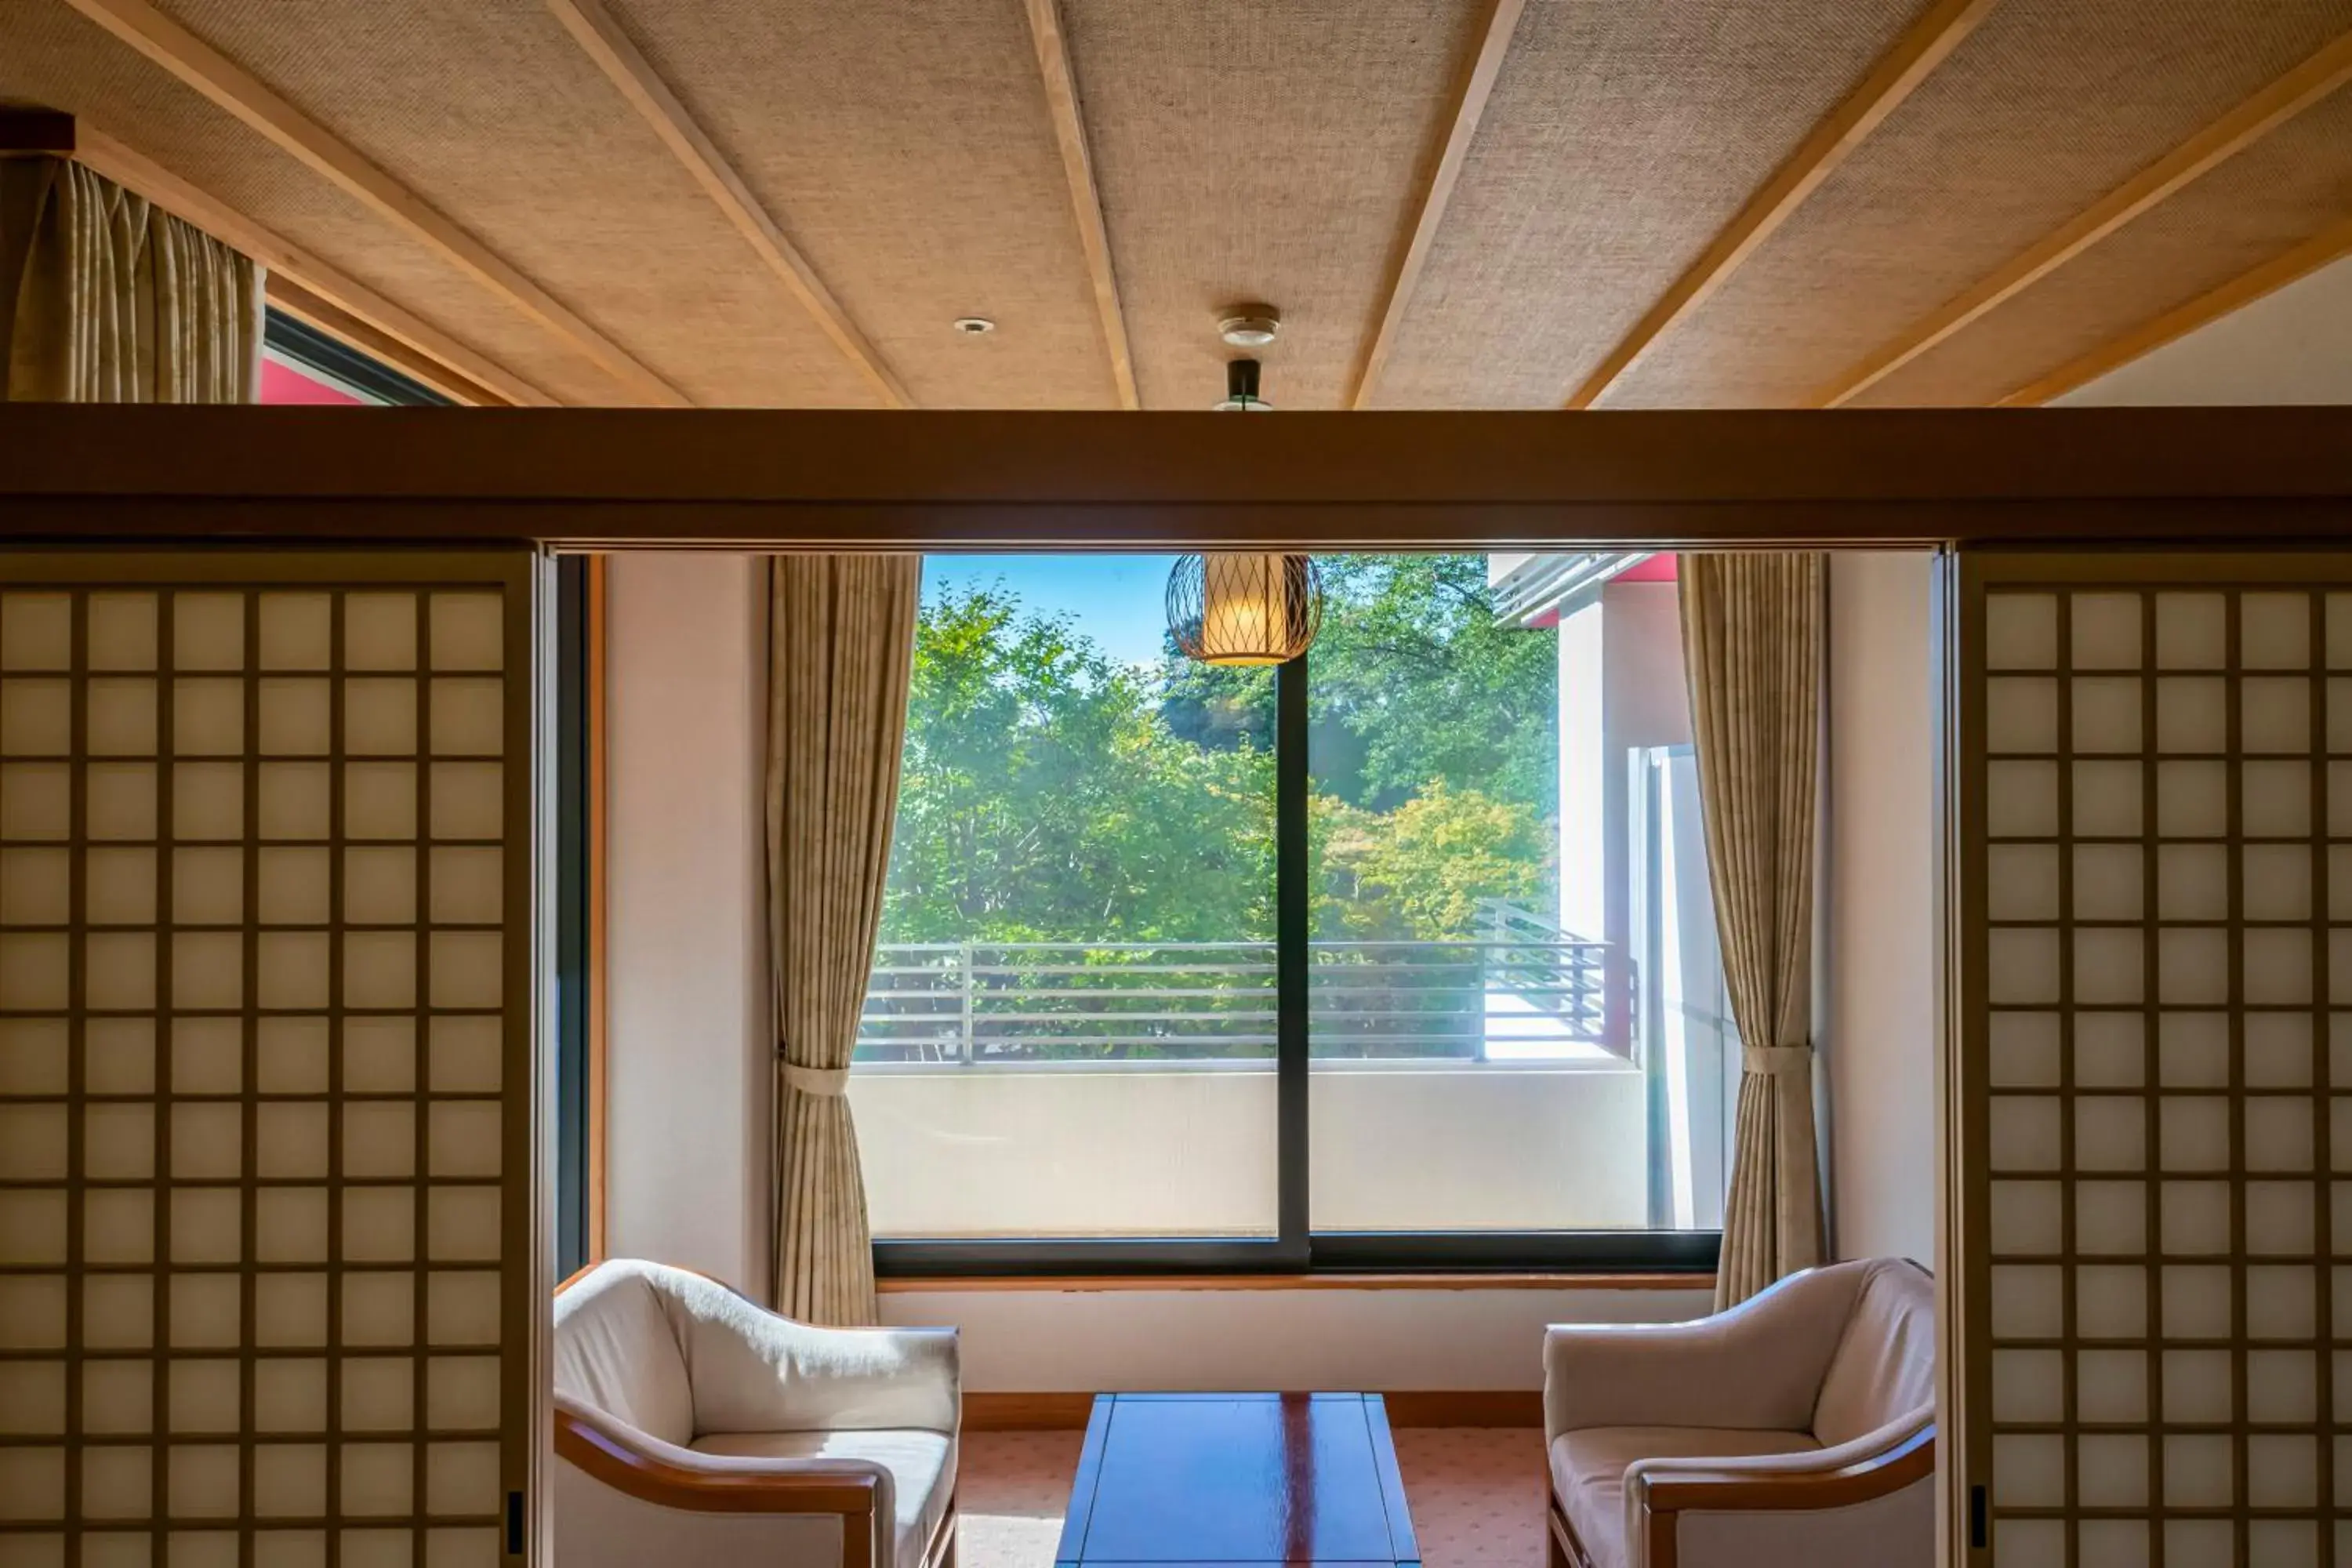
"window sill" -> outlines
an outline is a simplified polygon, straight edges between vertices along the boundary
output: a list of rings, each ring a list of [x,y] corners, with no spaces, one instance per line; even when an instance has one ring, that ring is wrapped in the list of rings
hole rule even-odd
[[[876,1280],[878,1294],[994,1292],[1081,1293],[1130,1291],[1409,1290],[1437,1291],[1489,1290],[1714,1290],[1713,1273],[1534,1272],[1408,1272],[1203,1275],[1200,1274],[990,1277],[888,1277]]]

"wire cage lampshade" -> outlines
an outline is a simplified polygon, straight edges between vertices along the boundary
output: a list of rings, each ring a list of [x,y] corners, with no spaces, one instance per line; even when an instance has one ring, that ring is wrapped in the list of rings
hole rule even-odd
[[[1170,576],[1166,598],[1169,630],[1180,648],[1192,658],[1219,666],[1265,666],[1283,663],[1305,652],[1318,633],[1324,607],[1319,574],[1311,557],[1301,554],[1221,552],[1181,556]]]

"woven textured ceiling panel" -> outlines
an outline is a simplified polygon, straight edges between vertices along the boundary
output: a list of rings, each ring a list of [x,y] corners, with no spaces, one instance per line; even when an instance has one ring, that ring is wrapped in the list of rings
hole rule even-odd
[[[809,5],[797,0],[633,0],[616,8],[636,40],[923,406],[1115,407],[1116,394],[1022,0],[944,0],[924,5]],[[994,319],[999,331],[984,338],[955,335],[950,323],[966,314]]]
[[[2352,0],[2265,0],[2259,5],[2189,0],[2007,0],[1728,283],[1612,389],[1607,406],[1774,406],[1799,404],[1910,326],[2352,26]]]
[[[231,208],[366,284],[559,399],[593,403],[620,402],[624,395],[614,380],[423,245],[410,239],[255,132],[56,0],[5,0],[0,5],[0,100],[37,103],[75,113],[198,186]]]
[[[1849,92],[1914,16],[1914,0],[1679,0],[1635,6],[1618,0],[1533,0],[1503,68],[1375,401],[1389,407],[1554,407],[1631,329],[1813,126]]]
[[[1276,409],[1337,408],[1349,396],[1404,234],[1418,210],[1419,173],[1444,134],[1454,88],[1483,9],[1472,0],[1199,0],[1181,5],[1127,0],[1065,0],[1068,30],[1146,409],[1205,409],[1223,396],[1226,349],[1215,332],[1221,309],[1244,300],[1267,300],[1284,311],[1281,340],[1265,353],[1265,395]]]
[[[194,31],[252,71],[697,401],[711,405],[869,405],[867,385],[768,270],[641,118],[539,0],[402,0],[396,5],[353,5],[347,0],[173,0],[170,9]]]
[[[1988,404],[2079,355],[2258,266],[2352,212],[2352,87],[2315,106],[2050,277],[1873,388],[1856,404],[1885,406]]]

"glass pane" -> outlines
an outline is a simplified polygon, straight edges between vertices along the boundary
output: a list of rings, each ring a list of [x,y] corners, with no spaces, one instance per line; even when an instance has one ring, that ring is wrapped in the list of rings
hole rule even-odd
[[[1276,1229],[1273,670],[1210,668],[1175,656],[1165,638],[1164,589],[1174,557],[1097,554],[927,557],[890,878],[851,1087],[874,1231],[885,1237],[1266,1236]]]
[[[1718,1226],[1734,1072],[1701,841],[1673,556],[1418,554],[1324,558],[1324,628],[1308,658],[1312,872],[1310,1219],[1318,1231],[1460,1231]]]

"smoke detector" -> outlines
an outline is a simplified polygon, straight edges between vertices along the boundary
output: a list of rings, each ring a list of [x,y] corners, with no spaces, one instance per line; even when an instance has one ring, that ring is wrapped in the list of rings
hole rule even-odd
[[[1280,313],[1275,307],[1259,302],[1235,306],[1219,323],[1220,335],[1224,342],[1234,348],[1251,351],[1265,349],[1275,342],[1280,328]]]

